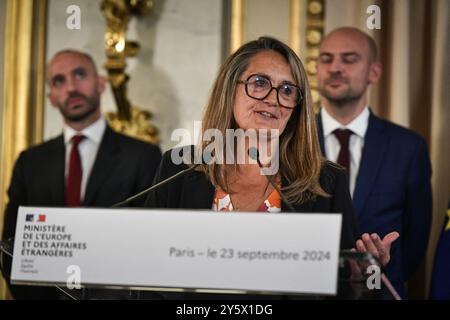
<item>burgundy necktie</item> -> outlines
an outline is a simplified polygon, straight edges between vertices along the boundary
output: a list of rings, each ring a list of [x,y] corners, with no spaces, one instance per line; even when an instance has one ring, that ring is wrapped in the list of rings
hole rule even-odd
[[[81,135],[75,135],[72,139],[72,146],[69,159],[69,168],[66,187],[65,198],[66,206],[71,207],[75,207],[80,206],[81,183],[82,179],[82,168],[80,155],[78,145],[85,137]]]
[[[337,138],[340,144],[340,150],[337,161],[340,165],[346,168],[347,170],[348,175],[350,176],[350,162],[349,143],[349,139],[352,133],[352,131],[347,129],[337,129],[333,131],[333,133]]]

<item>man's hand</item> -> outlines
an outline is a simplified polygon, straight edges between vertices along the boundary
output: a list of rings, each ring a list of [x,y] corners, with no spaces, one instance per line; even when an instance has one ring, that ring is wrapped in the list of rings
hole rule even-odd
[[[361,239],[356,241],[356,248],[358,251],[363,253],[368,252],[378,259],[383,266],[385,266],[389,263],[390,259],[390,251],[391,245],[399,236],[399,232],[392,232],[388,234],[381,240],[377,233],[373,233],[370,235],[366,233],[362,235]]]

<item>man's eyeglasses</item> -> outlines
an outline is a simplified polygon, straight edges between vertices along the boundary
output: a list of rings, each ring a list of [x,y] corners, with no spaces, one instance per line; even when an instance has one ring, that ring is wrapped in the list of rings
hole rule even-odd
[[[267,77],[257,74],[253,74],[248,77],[246,81],[241,80],[237,82],[240,83],[245,84],[245,90],[247,95],[252,98],[259,100],[264,100],[270,94],[273,89],[275,89],[277,93],[277,100],[280,106],[290,109],[293,109],[300,104],[303,98],[301,90],[298,86],[291,84],[287,83],[281,84],[277,87],[273,87],[271,81]]]

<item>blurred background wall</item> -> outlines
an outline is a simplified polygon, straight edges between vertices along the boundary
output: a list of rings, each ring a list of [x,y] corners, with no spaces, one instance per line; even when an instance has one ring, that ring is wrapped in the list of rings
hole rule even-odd
[[[131,19],[127,37],[139,41],[141,49],[137,57],[128,59],[127,72],[131,79],[128,83],[129,96],[132,103],[154,114],[154,122],[160,131],[161,146],[165,151],[174,145],[170,140],[171,131],[181,127],[191,129],[193,121],[201,119],[202,109],[206,102],[210,87],[220,65],[222,57],[222,0],[193,0],[187,1],[165,0],[163,1],[154,1],[153,9],[148,15]],[[65,48],[77,48],[91,53],[101,73],[107,75],[103,67],[106,61],[103,41],[106,28],[105,19],[100,10],[100,0],[49,0],[49,19],[47,45],[47,61],[56,52]],[[47,100],[45,111],[44,140],[61,133],[62,123],[58,110],[52,107]],[[67,18],[66,7],[77,3],[81,10],[81,30],[70,30],[65,27]],[[109,87],[102,99],[103,111],[115,111],[115,103]]]
[[[0,30],[4,30],[5,16],[5,3],[4,1],[0,1]],[[4,68],[4,64],[0,63],[0,101],[3,101],[3,94]],[[4,37],[4,32],[0,32],[0,62],[4,61]],[[2,129],[2,127],[3,103],[0,103],[0,133]],[[2,156],[0,153],[0,157]]]

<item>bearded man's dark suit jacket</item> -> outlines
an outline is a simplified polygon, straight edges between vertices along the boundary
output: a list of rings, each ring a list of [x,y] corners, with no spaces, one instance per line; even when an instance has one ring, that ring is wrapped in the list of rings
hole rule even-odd
[[[150,186],[161,158],[161,153],[159,148],[151,144],[139,141],[117,133],[107,126],[104,133],[86,188],[84,200],[82,206],[91,207],[108,207],[133,195]],[[65,147],[63,134],[51,140],[31,148],[21,153],[15,165],[10,186],[8,191],[9,199],[5,214],[3,240],[14,237],[18,206],[65,207],[65,201],[64,193],[65,187]],[[54,298],[50,291],[48,296],[41,290],[38,297],[29,287],[13,286],[13,295],[18,298]],[[143,206],[144,198],[132,203],[128,206]]]
[[[417,268],[424,256],[427,246],[431,226],[432,208],[431,177],[431,166],[426,142],[423,138],[414,132],[377,117],[371,111],[367,130],[364,140],[364,145],[353,197],[353,205],[360,233],[377,233],[382,237],[391,232],[396,231],[400,233],[400,238],[395,241],[391,249],[391,260],[386,269],[387,274],[400,294],[404,294],[404,282],[408,280]],[[322,151],[325,156],[322,121],[319,113],[317,118],[319,139]]]

